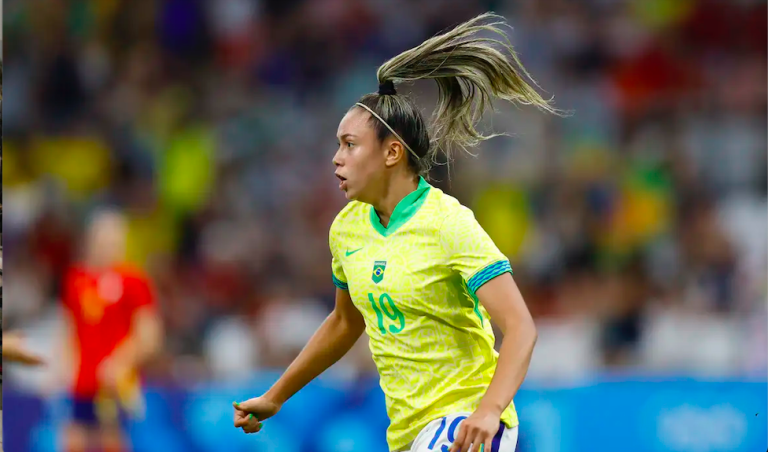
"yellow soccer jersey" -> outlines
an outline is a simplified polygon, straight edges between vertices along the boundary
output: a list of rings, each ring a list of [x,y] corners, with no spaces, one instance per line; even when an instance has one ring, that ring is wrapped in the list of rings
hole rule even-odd
[[[421,178],[418,188],[398,203],[387,228],[382,226],[372,206],[352,201],[342,210],[331,226],[329,241],[332,254],[333,279],[336,286],[349,292],[354,303],[364,317],[372,354],[380,375],[380,384],[385,394],[390,426],[386,434],[391,451],[404,450],[430,421],[452,413],[474,411],[490,383],[499,357],[493,347],[495,340],[487,312],[478,302],[474,294],[477,289],[491,279],[511,270],[509,262],[474,218],[472,211]],[[518,422],[513,403],[503,413],[502,422],[513,428]]]

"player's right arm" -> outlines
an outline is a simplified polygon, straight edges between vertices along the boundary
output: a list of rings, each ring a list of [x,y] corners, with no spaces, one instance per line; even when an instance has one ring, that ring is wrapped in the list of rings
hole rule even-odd
[[[305,347],[275,384],[263,395],[239,404],[235,402],[234,426],[243,428],[246,433],[259,432],[260,422],[276,414],[284,402],[339,360],[353,347],[365,330],[365,323],[362,315],[354,305],[348,290],[347,280],[340,258],[341,240],[337,231],[343,212],[331,226],[329,233],[329,245],[332,256],[332,279],[336,287],[335,308],[315,333]]]
[[[43,365],[45,362],[42,357],[26,347],[21,333],[15,332],[4,332],[2,335],[2,358],[5,360],[33,366]]]
[[[282,376],[264,396],[277,404],[281,405],[302,388],[342,358],[354,345],[364,332],[365,326],[362,315],[353,304],[348,291],[337,288],[335,308],[311,338],[308,343]]]
[[[128,334],[116,349],[101,364],[99,368],[99,376],[101,381],[108,389],[117,391],[121,384],[130,379],[135,371],[157,356],[162,348],[163,336],[163,326],[156,307],[155,294],[148,277],[142,274],[137,274],[131,280],[131,290],[129,298],[132,310],[131,326]]]
[[[336,292],[335,308],[315,333],[301,352],[275,384],[264,395],[234,405],[235,409],[234,425],[249,434],[261,430],[260,422],[276,414],[284,402],[339,360],[349,351],[361,336],[365,328],[363,317],[354,305],[348,291],[337,287]]]

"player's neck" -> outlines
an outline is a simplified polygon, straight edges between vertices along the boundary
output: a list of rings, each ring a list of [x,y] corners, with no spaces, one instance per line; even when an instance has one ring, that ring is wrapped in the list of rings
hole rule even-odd
[[[401,200],[418,188],[418,179],[415,179],[412,175],[408,174],[395,177],[390,181],[384,192],[384,194],[379,201],[373,204],[375,210],[379,217],[380,221],[383,226],[387,227],[395,208]]]
[[[92,271],[102,271],[113,268],[116,263],[114,260],[110,259],[86,258],[84,261],[86,268]]]

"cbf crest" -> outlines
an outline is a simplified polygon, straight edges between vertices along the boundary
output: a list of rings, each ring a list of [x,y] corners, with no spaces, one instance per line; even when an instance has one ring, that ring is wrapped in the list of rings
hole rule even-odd
[[[373,282],[377,284],[381,282],[383,279],[387,263],[386,261],[375,261],[372,274],[372,278]]]

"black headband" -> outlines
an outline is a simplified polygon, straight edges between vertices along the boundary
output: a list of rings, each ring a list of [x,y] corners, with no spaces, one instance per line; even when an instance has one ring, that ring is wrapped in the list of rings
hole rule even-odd
[[[395,89],[393,81],[389,80],[379,84],[378,90],[378,94],[381,95],[396,95],[397,93]]]

